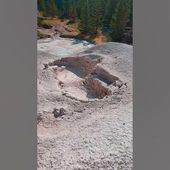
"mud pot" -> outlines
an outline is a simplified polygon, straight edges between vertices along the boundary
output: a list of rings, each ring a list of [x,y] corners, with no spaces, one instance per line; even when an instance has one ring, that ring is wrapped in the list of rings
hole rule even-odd
[[[102,57],[97,55],[84,55],[86,56],[76,57],[68,57],[53,61],[53,62],[47,64],[49,68],[50,68],[55,72],[56,78],[59,82],[59,84],[58,84],[65,94],[69,94],[71,96],[81,100],[102,99],[112,94],[113,90],[116,86],[120,88],[123,84],[121,80],[117,77],[108,73],[108,72],[99,66],[97,65],[102,62]]]

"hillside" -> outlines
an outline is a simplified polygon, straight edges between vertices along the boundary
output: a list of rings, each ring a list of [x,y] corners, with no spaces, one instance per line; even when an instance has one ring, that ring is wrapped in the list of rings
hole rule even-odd
[[[38,41],[38,119],[38,170],[48,169],[57,170],[63,169],[74,170],[114,170],[132,170],[132,105],[132,65],[133,61],[132,56],[133,51],[132,46],[120,43],[106,43],[96,46],[85,41],[73,39],[61,38],[52,39],[43,39]]]

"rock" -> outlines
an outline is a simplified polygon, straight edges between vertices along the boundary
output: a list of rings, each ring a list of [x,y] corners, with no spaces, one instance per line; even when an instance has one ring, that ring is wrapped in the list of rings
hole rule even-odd
[[[43,70],[47,69],[48,68],[48,64],[43,64],[44,66]]]
[[[62,95],[65,96],[68,94],[65,92],[63,92]]]
[[[125,87],[127,88],[128,87],[127,83],[124,83]]]
[[[66,114],[66,110],[64,108],[60,108],[58,111],[58,109],[54,108],[53,112],[51,113],[53,113],[55,118],[57,118],[62,116]]]
[[[61,115],[65,115],[66,114],[66,110],[64,108],[60,108],[59,112],[60,112]]]
[[[62,69],[65,69],[67,67],[65,66],[61,66]]]
[[[38,39],[48,38],[52,37],[50,35],[45,33],[41,31],[37,31],[37,35]]]
[[[59,81],[59,85],[61,86],[65,84],[61,81]]]
[[[43,28],[48,29],[52,29],[50,28],[54,27],[48,24],[43,24],[43,26],[42,24]]]
[[[123,83],[121,81],[117,80],[116,79],[116,83],[115,83],[117,87],[121,88],[123,85]]]
[[[80,113],[84,112],[80,109],[78,109],[73,111]]]
[[[37,118],[37,123],[39,124],[42,120],[42,114],[40,113],[38,113]]]

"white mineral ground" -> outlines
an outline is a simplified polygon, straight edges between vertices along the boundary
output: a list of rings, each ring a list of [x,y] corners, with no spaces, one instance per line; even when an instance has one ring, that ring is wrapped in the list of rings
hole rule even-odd
[[[95,46],[85,41],[63,38],[47,39],[38,41],[38,92],[38,170],[131,170],[133,161],[133,146],[132,122],[133,115],[132,80],[133,52],[133,47],[129,45],[118,43],[107,43]],[[65,114],[56,118],[53,113],[54,108],[59,109],[64,107]],[[87,62],[91,67],[86,67]],[[119,79],[114,79],[115,76]],[[84,85],[86,82],[88,86]],[[89,75],[91,79],[89,80]]]

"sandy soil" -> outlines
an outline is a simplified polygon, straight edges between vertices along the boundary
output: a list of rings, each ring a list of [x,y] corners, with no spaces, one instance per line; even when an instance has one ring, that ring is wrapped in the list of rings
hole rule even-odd
[[[38,118],[38,169],[41,170],[126,170],[132,170],[132,154],[133,150],[132,123],[133,102],[132,97],[132,79],[133,51],[132,46],[118,43],[107,43],[95,46],[83,41],[74,44],[75,39],[60,39],[53,40],[49,39],[38,41]],[[64,108],[64,114],[57,117],[54,116],[54,110]],[[103,95],[108,88],[109,94]],[[85,67],[87,63],[92,67]],[[69,69],[73,67],[75,69]]]

